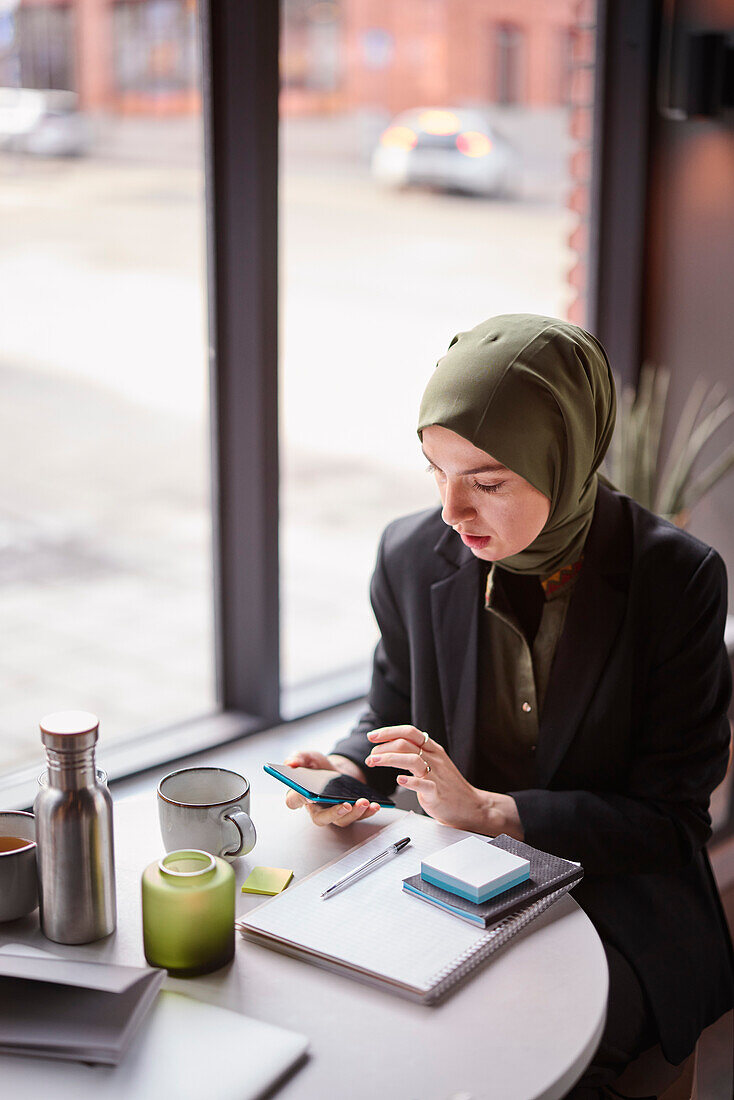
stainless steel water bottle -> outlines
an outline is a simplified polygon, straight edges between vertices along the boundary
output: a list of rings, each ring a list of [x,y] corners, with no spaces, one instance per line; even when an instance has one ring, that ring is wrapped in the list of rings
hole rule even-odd
[[[92,714],[81,711],[66,711],[48,715],[40,722],[41,738],[46,748],[49,782],[37,795],[34,805],[36,827],[41,927],[45,936],[52,941],[69,944],[87,943],[109,935],[116,927],[116,909],[113,843],[112,803],[108,790],[98,782],[95,765],[95,745],[98,738],[98,719]]]

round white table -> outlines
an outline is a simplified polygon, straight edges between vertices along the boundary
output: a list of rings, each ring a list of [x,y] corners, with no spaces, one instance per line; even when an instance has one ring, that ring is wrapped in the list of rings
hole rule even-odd
[[[591,1061],[605,1023],[608,973],[601,941],[585,914],[570,896],[560,900],[438,1006],[424,1006],[238,938],[234,963],[214,974],[190,980],[167,979],[166,987],[309,1036],[310,1058],[277,1091],[282,1100],[320,1100],[340,1094],[354,1098],[399,1097],[403,1100],[551,1100],[563,1097]],[[400,810],[383,810],[369,821],[343,829],[316,829],[302,812],[287,811],[280,788],[259,770],[252,770],[252,814],[259,834],[255,851],[236,862],[238,916],[262,902],[262,897],[242,894],[238,888],[255,865],[293,868],[297,880],[393,820]],[[118,901],[118,930],[111,938],[82,948],[53,945],[55,954],[143,965],[139,878],[145,866],[162,855],[154,782],[148,793],[114,802]],[[13,925],[12,939],[48,949],[35,915]]]

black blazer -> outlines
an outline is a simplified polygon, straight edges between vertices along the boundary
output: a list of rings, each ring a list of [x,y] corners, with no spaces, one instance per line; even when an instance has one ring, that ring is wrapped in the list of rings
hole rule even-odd
[[[598,929],[632,964],[649,998],[666,1058],[677,1064],[690,1053],[701,1030],[733,1005],[734,977],[731,943],[704,847],[710,835],[709,795],[725,774],[730,734],[726,713],[731,689],[729,665],[723,640],[726,611],[726,572],[718,553],[623,496],[601,486],[580,572],[556,652],[541,720],[533,789],[513,792],[528,844],[582,862],[586,877],[573,894]],[[371,586],[372,604],[380,630],[367,709],[350,735],[333,749],[361,765],[371,749],[365,733],[376,727],[408,723],[431,733],[470,782],[483,786],[476,772],[476,725],[478,629],[483,573],[482,564],[434,509],[395,520],[383,533]],[[374,768],[369,781],[387,792],[394,789],[397,771]]]

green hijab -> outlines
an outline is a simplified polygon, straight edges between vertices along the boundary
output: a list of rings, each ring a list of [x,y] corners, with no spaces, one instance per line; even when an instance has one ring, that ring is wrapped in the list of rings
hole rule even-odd
[[[518,474],[552,501],[547,524],[531,545],[499,563],[513,573],[548,575],[580,558],[592,519],[598,483],[597,470],[604,457],[614,429],[616,403],[613,379],[606,353],[595,337],[579,327],[556,318],[527,314],[508,314],[492,318],[453,338],[446,355],[440,359],[422,397],[417,434],[430,425],[440,425],[459,435]]]

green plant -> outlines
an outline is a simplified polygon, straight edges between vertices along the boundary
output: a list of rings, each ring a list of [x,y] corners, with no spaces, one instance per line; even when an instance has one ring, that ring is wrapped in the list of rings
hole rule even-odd
[[[646,364],[642,368],[637,390],[630,386],[618,387],[619,398],[617,424],[605,466],[607,475],[616,487],[646,507],[682,525],[686,522],[690,511],[734,465],[734,443],[730,445],[700,473],[694,475],[694,468],[704,447],[713,435],[734,413],[734,405],[721,385],[710,386],[702,380],[697,380],[688,396],[664,460],[660,452],[670,379],[669,370]]]

